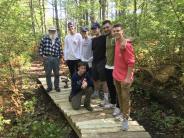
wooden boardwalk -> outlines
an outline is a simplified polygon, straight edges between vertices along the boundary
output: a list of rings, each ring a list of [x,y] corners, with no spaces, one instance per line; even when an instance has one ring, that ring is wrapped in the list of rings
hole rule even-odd
[[[148,132],[147,133],[143,127],[144,126],[139,125],[137,121],[130,119],[129,124],[129,130],[126,132],[121,130],[121,124],[119,121],[115,121],[115,120],[112,115],[112,110],[105,110],[102,108],[98,106],[100,102],[100,100],[92,100],[92,106],[94,109],[93,113],[86,110],[86,109],[82,107],[81,109],[77,111],[72,109],[71,105],[68,101],[68,97],[71,89],[69,88],[64,88],[64,83],[60,81],[61,82],[60,84],[61,92],[59,93],[54,90],[48,94],[56,105],[58,106],[63,113],[65,117],[66,118],[73,129],[77,134],[80,138],[149,138],[151,137]],[[42,84],[45,90],[46,88],[46,79],[44,78],[39,78],[39,80]]]

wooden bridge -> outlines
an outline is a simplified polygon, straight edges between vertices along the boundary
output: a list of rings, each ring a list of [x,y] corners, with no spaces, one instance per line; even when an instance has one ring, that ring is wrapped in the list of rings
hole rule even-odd
[[[129,130],[125,132],[121,130],[121,124],[119,121],[115,121],[114,117],[112,115],[112,110],[108,109],[104,110],[104,109],[98,106],[101,101],[99,100],[92,100],[92,106],[94,109],[93,113],[86,110],[86,109],[82,107],[81,109],[77,111],[72,109],[72,108],[69,102],[68,103],[68,98],[71,88],[64,88],[64,82],[60,81],[60,86],[61,90],[59,93],[54,90],[48,94],[53,101],[64,115],[70,125],[79,137],[80,138],[149,138],[151,137],[147,131],[136,121],[130,118],[129,123]],[[44,88],[45,90],[46,88],[46,79],[43,77],[45,76],[44,71],[42,64],[43,63],[39,61],[35,61],[32,65],[29,71],[29,74],[38,78]],[[63,69],[60,70],[60,75],[63,75],[65,71],[66,72],[67,68],[63,65],[59,67]],[[70,83],[69,81],[69,85],[70,87]]]
[[[64,83],[60,81],[61,82],[60,84],[61,92],[57,92],[54,90],[48,94],[56,105],[60,108],[60,110],[64,115],[68,122],[79,137],[80,138],[149,138],[151,137],[148,132],[146,132],[143,126],[139,125],[137,121],[133,120],[130,117],[129,124],[129,130],[125,132],[121,130],[121,124],[119,121],[115,121],[114,117],[112,115],[112,110],[108,109],[104,109],[98,106],[100,102],[100,100],[92,100],[92,106],[94,109],[93,113],[86,110],[86,109],[82,107],[81,109],[77,111],[72,109],[72,108],[68,100],[68,98],[71,88],[64,88]],[[44,78],[39,78],[39,80],[44,88],[45,90],[46,88],[46,79]],[[53,82],[53,77],[52,80]]]

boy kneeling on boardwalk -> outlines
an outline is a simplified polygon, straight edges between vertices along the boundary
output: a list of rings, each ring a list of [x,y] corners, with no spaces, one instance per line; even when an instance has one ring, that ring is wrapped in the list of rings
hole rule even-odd
[[[81,106],[81,100],[83,95],[85,95],[84,106],[87,110],[92,111],[93,109],[90,105],[90,99],[93,92],[93,83],[91,79],[90,78],[90,77],[86,71],[86,65],[87,67],[86,63],[82,62],[81,62],[79,63],[78,64],[78,68],[77,72],[73,74],[72,79],[72,87],[71,100],[71,104],[74,110],[79,110]]]

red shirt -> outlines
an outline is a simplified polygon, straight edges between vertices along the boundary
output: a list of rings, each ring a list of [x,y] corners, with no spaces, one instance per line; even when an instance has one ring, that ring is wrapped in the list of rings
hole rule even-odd
[[[128,71],[128,67],[134,67],[135,62],[135,58],[134,51],[132,45],[130,41],[127,41],[126,46],[125,44],[125,49],[121,50],[120,51],[120,47],[121,43],[117,40],[115,44],[115,54],[114,63],[113,78],[118,81],[124,81],[126,77]],[[132,71],[131,78],[133,81],[133,74],[134,74]]]

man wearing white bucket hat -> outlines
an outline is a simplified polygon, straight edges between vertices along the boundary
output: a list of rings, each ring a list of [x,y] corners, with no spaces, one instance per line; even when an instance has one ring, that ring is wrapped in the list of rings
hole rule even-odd
[[[54,73],[54,86],[56,91],[59,92],[60,92],[59,83],[59,68],[61,53],[61,43],[60,39],[57,35],[57,31],[55,27],[50,27],[48,30],[48,35],[44,36],[41,41],[39,50],[39,54],[43,57],[44,68],[46,77],[47,87],[48,87],[46,91],[47,92],[53,91],[52,90],[52,85],[51,76],[52,70]]]

